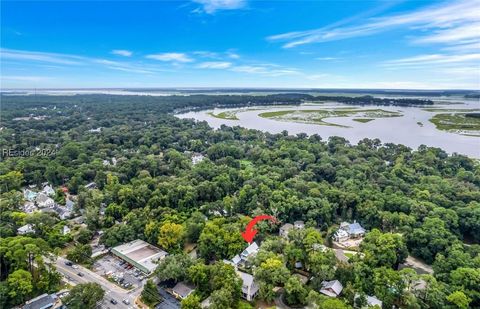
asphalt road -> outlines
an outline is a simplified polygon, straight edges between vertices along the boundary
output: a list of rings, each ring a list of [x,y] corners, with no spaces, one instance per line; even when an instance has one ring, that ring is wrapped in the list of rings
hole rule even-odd
[[[58,272],[62,274],[63,276],[71,278],[72,284],[94,282],[98,283],[105,291],[105,296],[101,308],[109,308],[111,309],[116,308],[127,309],[136,307],[134,304],[134,299],[142,292],[142,287],[139,287],[133,290],[129,291],[119,287],[118,286],[99,275],[80,265],[75,265],[76,269],[65,264],[67,260],[61,257],[58,257],[55,262],[55,266]],[[130,303],[129,305],[124,304],[121,300],[128,299]],[[114,298],[118,304],[113,304],[109,301]],[[83,276],[78,275],[79,271]]]

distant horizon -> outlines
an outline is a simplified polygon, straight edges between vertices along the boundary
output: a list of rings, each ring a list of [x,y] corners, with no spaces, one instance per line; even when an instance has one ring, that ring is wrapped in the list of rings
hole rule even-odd
[[[255,90],[260,91],[265,90],[296,91],[294,90],[305,91],[363,91],[410,91],[441,92],[443,91],[460,92],[480,92],[480,89],[470,89],[466,88],[462,89],[448,88],[384,88],[338,88],[306,87],[230,87],[202,86],[198,87],[194,86],[190,87],[189,86],[149,87],[120,87],[59,87],[55,88],[45,87],[35,87],[27,88],[29,87],[15,88],[0,88],[0,91],[17,91],[26,90],[30,91],[41,90],[55,91],[70,90],[179,90],[183,91],[192,90]]]

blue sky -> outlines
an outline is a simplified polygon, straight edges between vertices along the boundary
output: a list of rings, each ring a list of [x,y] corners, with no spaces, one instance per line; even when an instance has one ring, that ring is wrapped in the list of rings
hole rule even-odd
[[[480,0],[440,1],[300,1],[194,0],[190,1],[89,1],[83,2],[1,1],[1,88],[8,88],[195,87],[373,88],[448,89],[480,89]]]

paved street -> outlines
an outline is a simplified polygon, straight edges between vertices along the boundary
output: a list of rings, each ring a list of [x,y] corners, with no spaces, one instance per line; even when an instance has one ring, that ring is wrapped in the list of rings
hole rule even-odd
[[[102,304],[102,308],[119,308],[126,309],[135,307],[134,300],[142,291],[142,287],[139,287],[130,291],[125,290],[110,282],[101,276],[93,272],[86,268],[79,265],[77,269],[74,268],[65,264],[67,260],[61,257],[58,257],[55,263],[56,270],[64,276],[71,278],[72,283],[82,283],[95,282],[101,285],[101,286],[105,291],[104,303]],[[122,299],[128,299],[130,303],[129,305],[123,304]],[[115,305],[109,302],[113,298],[118,302]],[[77,275],[80,272],[84,275],[81,277]]]

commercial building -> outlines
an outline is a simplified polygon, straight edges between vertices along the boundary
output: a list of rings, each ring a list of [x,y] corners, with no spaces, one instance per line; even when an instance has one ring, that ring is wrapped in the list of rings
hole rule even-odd
[[[158,261],[164,259],[168,254],[168,253],[142,240],[135,240],[128,243],[112,248],[111,253],[121,259],[127,262],[146,274],[151,274],[156,268],[158,264]]]

